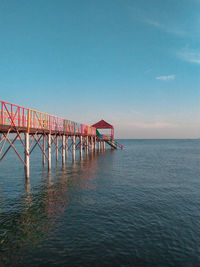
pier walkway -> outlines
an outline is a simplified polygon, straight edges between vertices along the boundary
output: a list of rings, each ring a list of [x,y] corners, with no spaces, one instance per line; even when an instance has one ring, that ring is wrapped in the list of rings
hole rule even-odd
[[[51,168],[51,160],[52,148],[55,147],[57,161],[59,153],[62,155],[62,163],[65,164],[66,157],[68,156],[68,152],[72,153],[73,160],[75,160],[76,150],[80,150],[80,156],[84,153],[98,149],[105,149],[105,143],[106,143],[115,149],[124,147],[114,140],[114,127],[104,121],[99,121],[100,125],[104,124],[105,128],[107,123],[111,129],[111,135],[103,135],[98,132],[97,127],[83,124],[35,110],[23,107],[0,100],[0,163],[11,148],[13,149],[25,167],[26,177],[29,177],[30,173],[30,156],[34,149],[38,146],[42,152],[43,158],[43,165],[47,160],[49,171]],[[20,141],[24,149],[24,156],[21,155],[14,145],[16,140]],[[71,142],[67,141],[71,140]]]

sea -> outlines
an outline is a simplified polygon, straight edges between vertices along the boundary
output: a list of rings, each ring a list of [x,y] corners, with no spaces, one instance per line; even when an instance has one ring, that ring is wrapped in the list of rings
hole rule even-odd
[[[0,163],[0,266],[82,266],[102,267],[135,266],[200,266],[200,140],[117,140],[124,145],[124,150],[112,150],[108,147],[103,151],[90,152],[81,158],[77,154],[74,162],[70,153],[63,167],[61,157],[57,163],[53,152],[52,169],[49,173],[47,166],[43,167],[41,153],[38,147],[31,155],[30,180],[25,179],[23,165],[12,149]],[[15,145],[23,157],[23,148],[19,142]]]

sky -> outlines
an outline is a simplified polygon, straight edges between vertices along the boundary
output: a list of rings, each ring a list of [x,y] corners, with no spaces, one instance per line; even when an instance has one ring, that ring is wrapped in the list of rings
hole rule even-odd
[[[0,99],[9,102],[91,125],[102,119],[115,126],[116,138],[200,138],[200,0],[72,0],[0,0]]]

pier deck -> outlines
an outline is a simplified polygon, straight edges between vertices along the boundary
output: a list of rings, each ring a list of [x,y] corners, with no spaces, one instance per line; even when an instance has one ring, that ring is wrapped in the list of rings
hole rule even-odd
[[[11,148],[15,151],[25,168],[27,178],[30,176],[30,155],[37,145],[43,153],[43,165],[47,160],[49,171],[51,168],[51,162],[52,146],[55,146],[57,161],[59,152],[62,157],[62,163],[65,164],[65,159],[70,151],[75,161],[76,150],[80,150],[80,155],[81,157],[83,152],[87,153],[96,149],[98,143],[98,149],[105,149],[105,141],[113,148],[117,148],[114,139],[114,128],[113,126],[111,135],[102,135],[98,134],[96,127],[76,122],[46,113],[31,109],[22,107],[17,105],[0,100],[0,163]],[[19,140],[24,148],[24,155],[22,156],[17,150],[14,145],[16,140]],[[67,143],[71,138],[71,144]],[[10,134],[12,134],[12,139],[10,139]],[[8,147],[4,146],[8,142]]]

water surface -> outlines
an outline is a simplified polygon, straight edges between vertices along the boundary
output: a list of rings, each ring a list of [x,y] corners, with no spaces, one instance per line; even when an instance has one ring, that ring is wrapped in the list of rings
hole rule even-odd
[[[108,149],[104,152],[91,153],[73,163],[70,156],[64,167],[54,159],[51,174],[42,166],[41,152],[35,151],[31,156],[30,182],[25,182],[23,166],[12,150],[0,165],[0,266],[122,266],[200,266],[200,140],[120,140],[125,146],[124,150],[113,151]]]

